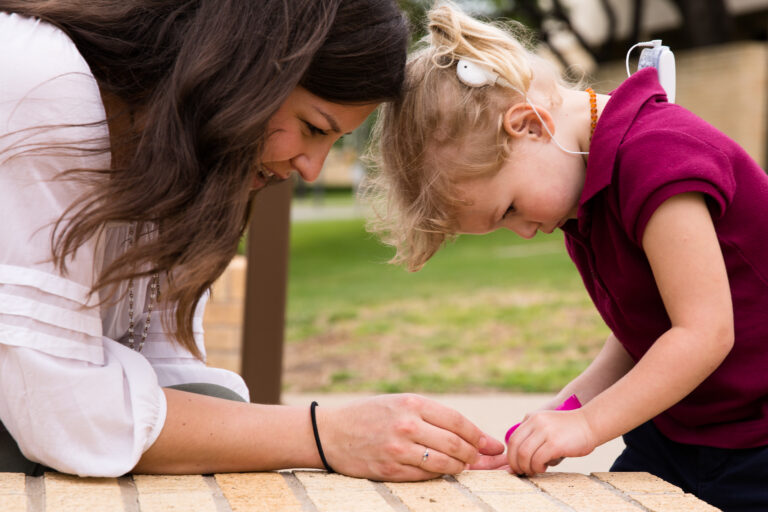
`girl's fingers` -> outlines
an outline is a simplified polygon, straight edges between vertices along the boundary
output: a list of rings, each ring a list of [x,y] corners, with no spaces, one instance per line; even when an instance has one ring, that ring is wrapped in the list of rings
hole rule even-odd
[[[518,449],[518,465],[522,473],[528,475],[532,474],[531,464],[531,460],[535,451],[539,448],[539,444],[532,437],[534,436],[529,436],[528,440]]]
[[[510,443],[510,466],[519,474],[525,474],[529,475],[533,473],[531,466],[531,462],[536,452],[543,443],[544,439],[542,438],[541,434],[535,431],[522,430],[520,434],[523,439],[517,439],[515,444]],[[518,435],[518,430],[512,436]]]
[[[553,442],[550,437],[545,434],[536,433],[529,436],[524,443],[518,450],[518,461],[520,468],[525,474],[530,475],[546,472],[548,467],[559,464],[563,460],[562,453],[562,449],[558,447],[558,444]]]
[[[523,474],[518,460],[520,455],[519,451],[522,444],[530,434],[530,431],[523,427],[522,422],[519,428],[516,430],[509,439],[507,450],[507,459],[509,463],[511,472],[518,475]]]
[[[543,443],[532,457],[530,465],[533,473],[542,473],[546,471],[551,462],[557,461],[556,463],[562,462],[562,458],[558,459],[555,458],[554,453],[555,447],[550,443]]]

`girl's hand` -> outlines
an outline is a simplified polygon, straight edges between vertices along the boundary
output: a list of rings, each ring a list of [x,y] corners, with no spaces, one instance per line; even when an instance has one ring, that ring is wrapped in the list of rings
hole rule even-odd
[[[380,396],[355,402],[340,408],[316,409],[319,433],[326,458],[333,469],[346,475],[386,481],[413,481],[434,478],[443,474],[455,474],[461,472],[470,464],[493,464],[497,462],[494,457],[503,453],[504,445],[486,434],[456,411],[418,395],[403,394]]]
[[[542,411],[528,415],[509,439],[507,455],[511,473],[531,475],[538,473],[545,472],[548,466],[556,465],[565,457],[575,457],[584,456],[592,452],[597,447],[597,439],[585,417],[582,409],[570,411]]]

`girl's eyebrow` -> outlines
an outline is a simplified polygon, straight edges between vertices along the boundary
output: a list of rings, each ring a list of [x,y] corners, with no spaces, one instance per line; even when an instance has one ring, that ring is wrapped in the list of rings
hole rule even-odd
[[[504,212],[505,210],[499,216],[498,210],[494,209],[493,209],[490,214],[489,223],[490,230],[493,230],[503,219]]]

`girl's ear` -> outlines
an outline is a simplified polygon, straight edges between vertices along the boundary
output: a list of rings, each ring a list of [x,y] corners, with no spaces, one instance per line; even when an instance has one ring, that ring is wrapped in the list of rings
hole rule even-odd
[[[526,103],[518,103],[507,110],[503,116],[503,128],[510,137],[517,138],[529,137],[549,139],[554,133],[555,127],[551,114],[544,108],[540,106],[536,106],[534,111],[533,105]]]

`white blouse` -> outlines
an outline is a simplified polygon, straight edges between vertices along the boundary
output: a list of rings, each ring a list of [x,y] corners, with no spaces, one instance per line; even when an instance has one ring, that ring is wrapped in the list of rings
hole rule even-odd
[[[51,238],[55,223],[70,205],[89,190],[74,181],[52,180],[61,171],[74,168],[109,168],[110,156],[63,148],[67,145],[83,147],[103,145],[108,138],[105,112],[94,76],[70,39],[59,29],[37,20],[0,12],[0,420],[18,443],[25,457],[60,471],[85,476],[118,476],[130,471],[158,436],[165,420],[166,406],[162,386],[193,382],[222,384],[248,399],[248,391],[242,379],[234,372],[208,367],[170,339],[157,310],[153,313],[149,334],[141,354],[127,347],[128,309],[127,298],[112,306],[98,307],[99,298],[87,295],[99,270],[123,252],[128,229],[126,225],[107,226],[102,235],[84,244],[68,262],[67,273],[61,274],[51,262]],[[149,277],[135,281],[136,339],[140,338],[144,323]],[[204,354],[202,316],[206,296],[197,309],[194,321],[194,335],[200,352]],[[63,149],[49,149],[52,144],[61,144]]]

